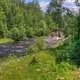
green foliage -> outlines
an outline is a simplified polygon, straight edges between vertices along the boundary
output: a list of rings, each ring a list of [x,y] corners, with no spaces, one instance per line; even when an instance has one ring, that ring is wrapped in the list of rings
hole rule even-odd
[[[43,37],[41,37],[37,39],[36,42],[37,43],[35,43],[28,49],[28,53],[36,53],[40,51],[45,49],[45,42]]]
[[[76,68],[75,66],[70,64],[67,62],[61,62],[60,64],[56,64],[55,57],[50,54],[52,52],[46,51],[42,51],[44,52],[40,52],[34,55],[33,54],[31,55],[26,56],[20,59],[12,58],[9,57],[6,61],[6,58],[2,64],[1,62],[0,69],[0,79],[2,80],[6,80],[4,79],[9,80],[14,80],[12,79],[19,80],[48,80],[46,79],[51,80],[74,80],[74,79],[76,80],[78,79],[75,79],[74,72],[75,70],[76,72]],[[35,60],[35,64],[34,62]]]
[[[28,51],[29,52],[31,55],[26,56],[23,58],[17,60],[13,58],[9,58],[10,61],[6,61],[2,63],[0,63],[0,80],[39,80],[77,80],[79,79],[74,79],[74,77],[72,74],[75,67],[69,63],[75,63],[80,64],[80,58],[79,60],[80,54],[80,50],[75,49],[75,47],[80,47],[80,40],[77,44],[76,42],[79,36],[78,31],[80,34],[80,28],[79,30],[80,22],[80,16],[77,17],[75,14],[75,16],[71,14],[70,13],[68,9],[67,10],[67,14],[63,15],[61,14],[65,11],[62,11],[62,4],[63,0],[60,0],[60,3],[58,3],[58,0],[51,0],[51,1],[47,10],[45,13],[42,11],[41,10],[38,0],[33,0],[32,2],[24,4],[24,0],[0,0],[0,38],[0,43],[5,43],[12,42],[24,39],[28,37],[29,38],[37,36],[39,37],[36,42]],[[54,30],[55,29],[59,29],[64,33],[66,37],[70,35],[71,37],[63,44],[65,45],[60,46],[55,50],[51,52],[51,50],[48,52],[42,51],[44,52],[39,52],[45,49],[45,44],[43,36],[50,35],[48,34]],[[78,61],[71,59],[73,58],[78,58]],[[73,49],[69,51],[65,49]],[[32,54],[30,53],[34,53],[35,54]],[[78,22],[78,25],[76,23]],[[75,19],[78,19],[78,21],[77,20]],[[11,38],[13,39],[10,39]],[[55,55],[52,55],[53,54]]]
[[[0,32],[2,32],[2,34],[0,34],[1,37],[6,37],[7,35],[7,25],[6,20],[6,16],[4,11],[1,11],[0,14]]]
[[[58,23],[58,27],[60,27],[61,29],[62,25],[62,9],[63,5],[62,7],[63,0],[60,0],[59,2],[61,3],[58,3],[58,1],[59,0],[51,0],[51,1],[47,10],[47,13],[51,15],[53,20],[57,25]]]
[[[37,1],[33,1],[27,4],[24,3],[24,0],[17,0],[19,1],[11,0],[13,1],[9,0],[5,1],[7,0],[1,0],[0,3],[0,13],[1,11],[0,16],[0,34],[1,32],[0,36],[3,37],[10,37],[10,36],[14,39],[19,40],[25,37],[34,37],[35,35],[37,36],[41,36],[46,35],[48,31],[47,30],[48,27],[47,27],[45,19],[45,16],[41,10],[39,3]]]
[[[34,37],[35,31],[34,32],[33,28],[27,27],[26,30],[26,36],[30,38],[33,37]]]
[[[28,53],[30,54],[33,53],[31,54],[38,52],[39,50],[37,46],[34,45],[32,46],[28,49]]]
[[[49,34],[53,29],[54,28],[55,28],[59,25],[55,24],[55,20],[52,19],[52,15],[44,15],[46,14],[42,11],[38,1],[36,0],[33,1],[29,3],[25,4],[24,1],[25,0],[17,0],[19,1],[11,0],[13,1],[9,0],[1,0],[0,3],[0,13],[1,11],[0,16],[0,36],[3,37],[10,37],[16,40],[19,40],[23,38],[27,37],[31,38],[29,37],[40,36],[44,36]]]
[[[23,39],[25,39],[26,35],[24,34],[26,33],[25,28],[21,26],[22,27],[16,28],[18,27],[13,27],[11,31],[11,38],[12,38],[16,41]]]
[[[39,50],[43,50],[45,47],[45,42],[43,37],[42,37],[38,38],[38,39],[36,43],[36,47],[37,46]]]
[[[20,37],[18,28],[14,27],[11,31],[12,32],[11,36],[14,40],[18,41]]]

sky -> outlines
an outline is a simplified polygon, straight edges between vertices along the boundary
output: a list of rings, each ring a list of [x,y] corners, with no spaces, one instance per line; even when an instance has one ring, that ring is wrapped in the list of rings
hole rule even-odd
[[[74,0],[66,0],[63,5],[65,7],[76,10],[76,5],[74,4]],[[39,0],[41,8],[43,9],[41,10],[46,10],[47,7],[50,1],[51,0]],[[33,0],[26,0],[26,2],[31,2]]]

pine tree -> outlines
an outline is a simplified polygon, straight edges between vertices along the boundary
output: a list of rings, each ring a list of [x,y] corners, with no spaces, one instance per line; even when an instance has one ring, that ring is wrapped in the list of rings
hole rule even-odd
[[[47,13],[51,15],[53,19],[53,20],[57,25],[58,23],[58,25],[61,29],[62,25],[62,4],[64,0],[51,0],[51,1],[47,10]]]

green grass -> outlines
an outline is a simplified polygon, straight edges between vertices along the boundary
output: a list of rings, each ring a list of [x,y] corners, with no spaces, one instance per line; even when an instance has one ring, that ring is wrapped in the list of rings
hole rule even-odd
[[[10,38],[0,38],[0,43],[7,43],[14,42],[14,40]]]
[[[51,54],[54,52],[46,51],[41,51],[41,52],[29,55],[26,56],[18,59],[14,57],[10,57],[6,59],[3,59],[3,62],[1,59],[0,64],[0,80],[80,80],[80,78],[79,78],[75,75],[76,71],[76,66],[72,65],[67,62],[62,61],[60,64],[57,64],[55,60],[55,56]]]

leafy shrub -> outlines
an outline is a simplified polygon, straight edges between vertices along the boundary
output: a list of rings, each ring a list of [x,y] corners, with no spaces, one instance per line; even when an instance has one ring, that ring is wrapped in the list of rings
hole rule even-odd
[[[35,43],[28,49],[28,53],[35,53],[45,49],[45,44],[44,39],[45,38],[41,37],[37,39],[36,43]]]
[[[33,45],[34,46],[32,46],[28,49],[28,53],[31,53],[29,54],[34,53],[35,53],[39,51],[38,47]]]
[[[36,47],[37,46],[39,50],[41,50],[45,49],[45,44],[44,37],[40,37],[40,39],[39,37],[36,43]]]
[[[26,30],[26,36],[30,38],[34,36],[34,31],[32,27],[27,27]]]
[[[15,27],[13,29],[12,27],[11,34],[11,38],[12,38],[16,41],[18,41],[26,37],[25,32],[25,28],[23,27],[18,27],[20,28]]]

